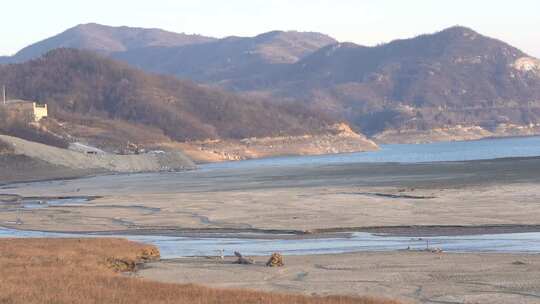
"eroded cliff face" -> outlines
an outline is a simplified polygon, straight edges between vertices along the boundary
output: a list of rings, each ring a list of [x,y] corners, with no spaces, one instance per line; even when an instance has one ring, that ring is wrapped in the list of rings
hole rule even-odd
[[[512,66],[514,68],[519,71],[526,72],[533,72],[540,76],[540,60],[532,57],[522,57],[518,59],[517,59]]]

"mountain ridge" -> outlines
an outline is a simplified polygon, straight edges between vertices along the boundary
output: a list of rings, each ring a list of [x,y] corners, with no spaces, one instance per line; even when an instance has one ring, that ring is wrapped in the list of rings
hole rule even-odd
[[[451,129],[461,126],[480,127],[490,132],[505,124],[523,127],[540,123],[540,61],[503,41],[482,35],[467,27],[454,26],[440,31],[369,47],[335,40],[321,33],[272,31],[253,37],[230,37],[200,43],[177,46],[149,46],[110,53],[109,56],[150,72],[170,75],[212,85],[217,85],[231,91],[244,92],[250,96],[264,96],[279,103],[285,100],[310,107],[346,121],[363,133],[372,136],[406,130],[426,131]]]
[[[324,46],[336,42],[336,40],[326,35],[313,32],[281,31],[272,31],[252,37],[240,37],[232,36],[202,44],[196,44],[173,47],[148,47],[114,53],[112,57],[151,72],[163,73],[207,83],[215,83],[234,89],[236,83],[263,81],[266,74],[279,69],[284,65],[292,64]]]
[[[358,46],[353,44],[337,44],[325,47],[294,64],[269,82],[266,88],[254,88],[258,90],[270,90],[279,96],[293,96],[324,108],[337,108],[337,112],[369,136],[390,129],[428,129],[462,125],[476,125],[493,128],[502,123],[528,125],[539,121],[539,111],[536,102],[540,100],[540,66],[537,59],[499,40],[483,36],[468,28],[462,27],[453,27],[442,31],[373,47]],[[484,108],[486,112],[467,113],[466,108]]]
[[[53,49],[64,47],[65,48],[74,48],[94,51],[105,54],[149,46],[176,46],[194,43],[203,43],[216,39],[199,35],[190,35],[182,33],[176,33],[155,28],[145,28],[121,26],[120,27],[108,26],[95,23],[87,23],[75,26],[49,38],[34,43],[22,49],[10,57],[4,57],[4,61],[15,63],[37,58]]]

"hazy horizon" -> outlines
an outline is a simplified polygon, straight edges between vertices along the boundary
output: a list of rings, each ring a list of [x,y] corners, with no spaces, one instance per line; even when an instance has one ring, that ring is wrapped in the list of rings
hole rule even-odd
[[[82,1],[54,0],[44,3],[37,3],[27,0],[22,0],[3,5],[7,13],[0,21],[0,33],[2,40],[0,55],[12,55],[24,47],[60,33],[78,24],[93,23],[115,26],[158,28],[174,32],[182,32],[220,38],[228,36],[252,36],[274,30],[290,30],[320,32],[331,36],[342,42],[346,41],[369,46],[438,31],[456,25],[468,27],[482,34],[502,40],[533,56],[540,57],[540,33],[531,30],[540,26],[540,19],[535,16],[540,9],[540,2],[529,0],[516,1],[511,5],[501,0],[493,1],[481,0],[472,2],[460,0],[444,3],[426,0],[399,1],[393,0],[376,1],[372,0],[359,1],[345,0],[336,1],[320,0],[274,1],[270,3],[259,0],[234,0],[224,3],[214,0],[190,1],[157,0],[152,2],[142,1],[114,1],[96,0],[89,4]]]

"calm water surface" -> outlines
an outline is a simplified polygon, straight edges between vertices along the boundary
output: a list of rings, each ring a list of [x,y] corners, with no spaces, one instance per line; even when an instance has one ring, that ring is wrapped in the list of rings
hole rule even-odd
[[[190,256],[216,256],[220,250],[224,250],[225,255],[230,256],[236,251],[249,255],[267,255],[277,251],[287,255],[325,254],[371,251],[394,251],[409,248],[413,250],[422,250],[428,246],[440,248],[447,252],[483,252],[506,253],[521,253],[540,254],[540,233],[524,233],[460,236],[412,237],[400,237],[377,235],[366,233],[353,233],[347,237],[336,237],[312,239],[253,239],[228,237],[215,238],[181,237],[150,235],[138,236],[134,235],[120,236],[131,240],[154,245],[158,247],[163,258],[174,258]],[[0,237],[28,237],[32,238],[49,237],[96,237],[96,235],[80,234],[67,234],[17,230],[0,228]]]
[[[329,164],[371,162],[392,162],[407,163],[453,161],[460,161],[516,157],[523,157],[540,156],[540,136],[533,137],[522,137],[453,142],[441,142],[426,144],[399,144],[381,145],[380,151],[316,156],[301,156],[281,157],[211,164],[202,165],[200,169],[227,168],[246,168],[262,166],[282,166],[316,164],[320,165]]]

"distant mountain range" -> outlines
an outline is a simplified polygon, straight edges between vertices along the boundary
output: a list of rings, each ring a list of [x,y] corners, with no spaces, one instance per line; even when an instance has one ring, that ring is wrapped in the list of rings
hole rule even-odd
[[[456,26],[439,32],[371,47],[339,42],[323,34],[299,32],[270,32],[254,37],[230,37],[222,39],[173,33],[152,29],[119,28],[88,24],[75,27],[59,35],[25,48],[12,57],[4,58],[3,62],[19,62],[38,56],[51,49],[59,47],[69,47],[96,51],[151,72],[167,74],[208,84],[217,84],[228,90],[245,92],[253,96],[266,96],[278,103],[284,100],[325,112],[337,119],[345,119],[359,130],[374,137],[390,132],[423,131],[458,128],[465,126],[480,128],[495,136],[501,126],[540,127],[540,61],[501,41],[484,36],[468,28]]]
[[[319,33],[303,32],[289,32],[275,31],[259,35],[255,37],[230,37],[201,44],[194,44],[172,47],[148,47],[114,53],[113,57],[149,71],[174,75],[183,78],[212,83],[218,83],[232,89],[237,84],[241,86],[247,83],[255,82],[259,79],[264,82],[267,74],[279,70],[285,66],[295,63],[323,47],[337,43],[333,38]]]

